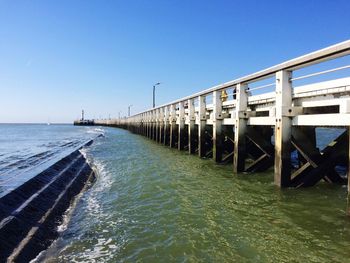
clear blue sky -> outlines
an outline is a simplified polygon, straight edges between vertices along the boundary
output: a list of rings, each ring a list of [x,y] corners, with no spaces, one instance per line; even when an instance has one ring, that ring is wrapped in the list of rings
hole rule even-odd
[[[164,103],[233,79],[350,38],[350,0],[337,0],[251,1],[247,0],[215,1],[155,1],[116,1],[6,1],[0,0],[0,122],[56,122],[70,122],[80,115],[81,109],[85,109],[87,117],[117,117],[120,110],[124,116],[130,103],[133,113],[149,108],[152,103],[152,85],[159,81],[164,83],[157,89],[157,103]]]

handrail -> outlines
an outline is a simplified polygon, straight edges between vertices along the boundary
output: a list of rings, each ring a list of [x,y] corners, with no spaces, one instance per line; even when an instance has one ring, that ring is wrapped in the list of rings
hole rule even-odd
[[[214,91],[220,90],[234,86],[240,83],[249,83],[267,78],[281,70],[294,70],[322,62],[324,61],[333,59],[348,55],[350,54],[350,40],[346,40],[337,44],[318,50],[296,58],[287,61],[265,69],[249,75],[230,81],[220,84],[196,93],[159,106],[145,110],[129,117],[134,117],[147,112],[155,110],[175,104],[187,100],[192,99],[196,97],[206,95]]]
[[[346,66],[339,67],[332,69],[326,70],[314,73],[308,74],[309,75],[305,75],[298,77],[292,78],[291,81],[299,80],[307,78],[321,75],[334,72],[337,71],[346,69],[350,68],[350,65],[348,65]]]

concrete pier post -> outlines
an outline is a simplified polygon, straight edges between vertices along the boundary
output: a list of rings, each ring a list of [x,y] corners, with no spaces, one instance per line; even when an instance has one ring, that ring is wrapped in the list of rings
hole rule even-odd
[[[147,114],[144,114],[144,133],[147,138],[148,138],[148,125]]]
[[[142,135],[143,124],[142,123],[142,115],[140,116],[138,116],[137,131],[138,134]]]
[[[156,131],[155,133],[156,128],[155,125],[156,127],[155,121],[156,117],[155,116],[155,112],[153,109],[151,117],[152,128],[151,139],[154,140],[155,140],[156,136]]]
[[[142,132],[143,128],[143,123],[142,116],[140,116],[139,122],[138,126],[139,124],[138,129],[138,134],[143,135],[143,130]]]
[[[142,114],[142,135],[145,136],[146,136],[146,127],[145,114]]]
[[[175,139],[176,141],[176,113],[175,106],[174,104],[170,106],[170,138],[170,142],[169,144],[171,148],[174,148],[176,144]]]
[[[149,120],[148,121],[149,123],[149,139],[152,139],[152,110],[149,114],[149,118],[148,116]]]
[[[207,118],[206,117],[206,106],[205,95],[202,95],[198,97],[199,111],[199,118],[198,137],[198,153],[199,157],[205,157],[206,153],[207,149],[206,151],[205,135],[206,123]]]
[[[156,141],[157,139],[158,133],[157,129],[158,125],[158,109],[157,109],[155,110],[154,111],[154,116],[153,114],[154,120],[153,118],[154,126],[154,135],[153,140]]]
[[[234,159],[233,165],[234,173],[243,172],[245,169],[246,145],[246,141],[245,137],[247,122],[247,105],[248,101],[247,90],[247,84],[237,84],[236,89],[236,114],[235,118],[234,137]]]
[[[154,139],[157,143],[159,140],[159,130],[160,124],[159,126],[160,120],[159,113],[159,109],[156,109],[155,112],[155,137]]]
[[[292,112],[292,98],[291,71],[281,70],[276,73],[276,108],[275,141],[275,165],[274,163],[275,176],[274,178],[275,184],[281,187],[287,187],[290,185],[291,177],[291,130],[292,122],[290,117],[288,117],[288,113]]]
[[[213,147],[213,157],[214,161],[218,163],[222,161],[223,145],[223,140],[222,121],[223,119],[222,108],[221,91],[214,91],[213,94]]]
[[[194,99],[189,99],[188,102],[188,119],[189,123],[188,128],[188,140],[189,152],[190,154],[194,154],[196,150],[195,147],[195,108]]]
[[[148,138],[151,139],[152,135],[152,129],[151,116],[151,112],[149,112],[148,117]]]
[[[152,125],[153,127],[152,118],[152,110],[149,114],[149,139],[152,139],[153,133],[152,132],[152,127],[153,129]]]
[[[185,145],[184,146],[185,141],[185,137],[184,139],[185,133],[185,120],[184,107],[184,103],[183,101],[179,103],[179,114],[178,118],[179,122],[178,129],[178,150],[183,150]]]
[[[152,127],[151,114],[152,114],[150,111],[148,118],[149,132],[149,137],[147,138],[151,139],[152,137]]]
[[[143,124],[142,121],[142,115],[138,116],[137,131],[138,134],[142,135]]]
[[[348,153],[347,151],[348,161],[347,174],[348,182],[347,187],[348,191],[347,202],[347,215],[350,216],[350,125],[347,129],[348,133],[347,135],[348,143]]]
[[[170,126],[169,121],[169,107],[166,106],[164,110],[164,130],[163,134],[164,132],[163,144],[167,146],[168,144],[169,146],[169,139],[170,135],[169,124]]]
[[[148,114],[150,113],[146,113],[145,116],[145,129],[146,137],[149,138],[149,123]]]
[[[150,139],[153,139],[153,122],[152,117],[153,113],[151,110],[149,118],[150,128]]]
[[[159,136],[157,141],[158,143],[162,143],[163,142],[164,130],[163,125],[164,127],[164,108],[160,108],[159,111]]]
[[[137,134],[142,135],[142,127],[143,129],[142,124],[142,120],[141,115],[138,120],[137,127]]]

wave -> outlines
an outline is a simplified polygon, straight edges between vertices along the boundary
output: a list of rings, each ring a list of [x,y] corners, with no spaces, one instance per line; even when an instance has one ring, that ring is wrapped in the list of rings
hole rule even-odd
[[[77,139],[74,138],[70,139],[65,139],[58,141],[39,145],[32,150],[25,148],[11,154],[5,156],[0,161],[0,197],[3,196],[18,186],[25,182],[57,161],[62,158],[70,152],[86,142],[86,138],[81,138]],[[39,152],[36,148],[42,149]]]

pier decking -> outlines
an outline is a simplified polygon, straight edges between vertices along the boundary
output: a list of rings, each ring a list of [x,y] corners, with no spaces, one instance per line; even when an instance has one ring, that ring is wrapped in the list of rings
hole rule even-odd
[[[302,69],[312,69],[313,65],[350,55],[350,40],[314,52],[291,60],[238,79],[221,84],[189,96],[139,113],[124,119],[95,120],[95,125],[103,125],[124,128],[149,138],[161,144],[204,157],[212,158],[217,163],[233,162],[233,172],[260,172],[274,166],[274,183],[281,187],[305,187],[314,185],[322,179],[330,183],[346,184],[346,178],[338,173],[336,166],[341,165],[349,167],[349,134],[348,129],[350,125],[350,77],[335,78],[301,85],[297,83],[314,77],[349,69],[350,66],[333,67],[329,69],[295,76],[292,75]],[[334,127],[343,129],[341,135],[331,142],[323,150],[316,147],[316,127]],[[298,164],[292,163],[292,151],[297,156]]]

